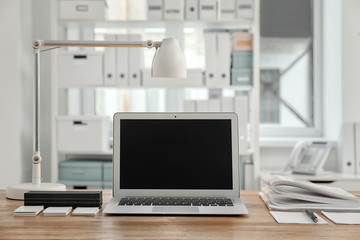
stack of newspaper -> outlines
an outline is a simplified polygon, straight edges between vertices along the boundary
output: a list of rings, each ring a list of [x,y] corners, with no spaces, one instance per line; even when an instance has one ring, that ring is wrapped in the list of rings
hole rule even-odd
[[[334,187],[325,186],[312,183],[307,181],[296,179],[290,177],[277,175],[269,175],[262,178],[265,185],[261,190],[262,190],[259,194],[270,210],[304,210],[308,209],[315,210],[330,210],[335,211],[352,210],[356,210],[360,211],[358,198],[342,189]]]

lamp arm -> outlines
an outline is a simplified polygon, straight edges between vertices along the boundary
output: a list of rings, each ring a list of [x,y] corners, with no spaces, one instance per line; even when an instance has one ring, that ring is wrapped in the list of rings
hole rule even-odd
[[[154,41],[150,40],[144,41],[99,41],[83,40],[85,41],[79,40],[36,40],[33,45],[34,50],[35,49],[39,49],[42,47],[142,47],[153,48],[153,47],[157,48],[161,46],[161,42]]]

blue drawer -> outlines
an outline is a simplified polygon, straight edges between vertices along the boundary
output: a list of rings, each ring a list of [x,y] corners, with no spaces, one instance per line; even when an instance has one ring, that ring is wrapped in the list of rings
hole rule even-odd
[[[88,161],[61,161],[63,162],[59,162],[59,179],[62,180],[68,180],[89,181],[102,181],[102,167],[103,163],[99,161],[100,162]]]
[[[112,189],[113,183],[114,182],[103,182],[103,189]]]
[[[113,166],[112,162],[104,162],[103,165],[103,181],[107,181],[112,182],[113,176]]]
[[[231,85],[245,86],[252,85],[253,81],[253,77],[252,70],[250,69],[232,69],[231,72]]]
[[[248,68],[252,69],[253,65],[253,52],[251,51],[236,51],[232,52],[232,68],[235,69],[241,69]]]

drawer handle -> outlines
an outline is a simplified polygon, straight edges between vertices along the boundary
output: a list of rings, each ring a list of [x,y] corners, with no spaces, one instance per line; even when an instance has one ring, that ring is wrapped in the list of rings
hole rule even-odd
[[[86,125],[88,124],[82,121],[73,121],[73,124],[76,125]]]
[[[86,5],[76,5],[76,11],[87,12],[88,10],[88,6]]]

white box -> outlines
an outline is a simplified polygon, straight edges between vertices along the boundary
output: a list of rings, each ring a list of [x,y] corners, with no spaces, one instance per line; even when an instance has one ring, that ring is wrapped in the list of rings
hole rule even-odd
[[[80,52],[58,52],[58,85],[67,87],[76,86],[80,87],[85,86],[102,86],[103,84],[102,57],[103,53],[94,51],[88,52],[82,51]]]
[[[147,15],[148,20],[162,20],[163,18],[163,1],[161,0],[148,0],[147,3]]]
[[[58,151],[65,152],[100,152],[109,151],[110,122],[108,117],[100,116],[62,116],[57,118],[57,139]]]
[[[202,20],[216,20],[218,17],[218,13],[217,0],[199,0],[199,18]]]
[[[217,51],[218,49],[217,57],[218,61],[217,68],[217,73],[216,71],[218,82],[221,87],[225,87],[230,86],[230,79],[231,57],[231,40],[230,33],[226,32],[222,33],[218,33],[217,36]]]
[[[206,32],[204,33],[205,43],[205,78],[206,86],[211,87],[215,87],[219,86],[219,84],[217,80],[217,60],[218,62],[217,55],[217,50],[216,52],[217,46],[217,40],[216,33],[210,32]]]
[[[141,48],[129,48],[129,57],[128,55],[129,63],[129,86],[136,87],[140,87],[141,85],[141,73],[140,69],[142,68],[143,57]],[[129,36],[128,34],[129,41],[141,41],[142,39],[140,34],[130,34]]]
[[[62,19],[83,19],[100,20],[104,20],[105,18],[105,12],[106,4],[104,0],[79,0],[75,1],[71,0],[60,0],[59,5],[60,12],[59,14],[59,18]]]
[[[105,47],[104,50],[103,72],[104,84],[106,86],[115,86],[116,84],[116,67],[115,69],[116,63],[116,48],[114,47]],[[115,35],[105,35],[105,41],[114,41],[116,40]]]
[[[120,87],[125,87],[129,85],[129,48],[123,47],[117,47],[116,50],[116,75],[117,85]],[[120,34],[122,35],[117,35],[117,40],[120,41],[128,41],[128,35],[126,34]]]
[[[164,0],[164,19],[169,20],[176,20],[183,19],[183,11],[184,7],[183,4],[183,0]]]
[[[199,0],[185,0],[185,18],[188,20],[195,20],[199,19]]]
[[[237,0],[236,5],[236,14],[238,19],[245,18],[253,18],[253,0]]]
[[[220,19],[223,20],[232,20],[236,19],[236,13],[235,9],[236,4],[236,0],[222,0],[220,4]]]
[[[356,124],[352,122],[347,122],[342,124],[341,135],[340,135],[338,152],[339,154],[339,158],[341,162],[341,171],[343,174],[347,174],[352,175],[356,174],[356,154],[357,150],[356,148],[357,146],[356,141],[357,143]]]
[[[143,82],[143,86],[148,87],[199,87],[204,86],[203,79],[203,70],[201,69],[188,69],[187,72],[187,77],[185,78],[165,78],[151,77],[151,70],[149,69],[143,69],[142,72]]]

